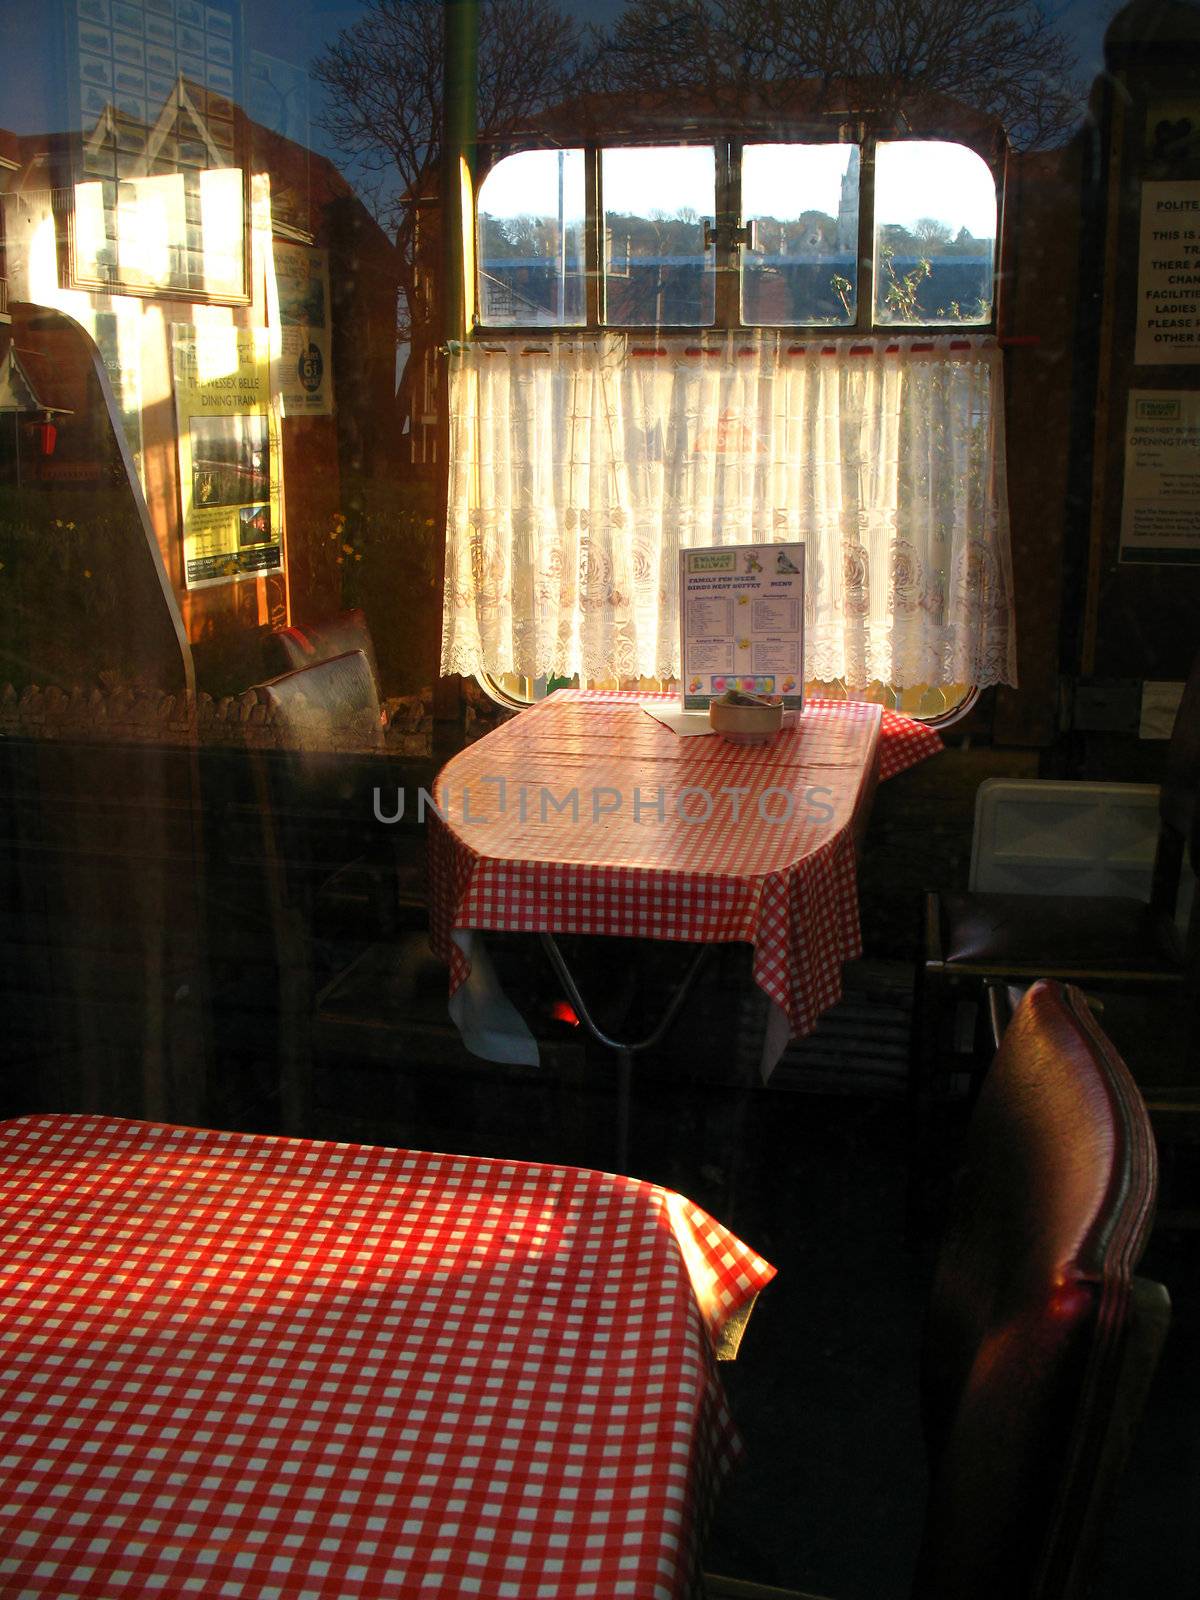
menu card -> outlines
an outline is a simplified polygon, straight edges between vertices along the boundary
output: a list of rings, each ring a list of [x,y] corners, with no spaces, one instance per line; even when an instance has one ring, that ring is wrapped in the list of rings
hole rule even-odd
[[[804,543],[691,548],[680,552],[681,677],[684,709],[701,709],[729,689],[778,698],[787,708],[803,706]]]

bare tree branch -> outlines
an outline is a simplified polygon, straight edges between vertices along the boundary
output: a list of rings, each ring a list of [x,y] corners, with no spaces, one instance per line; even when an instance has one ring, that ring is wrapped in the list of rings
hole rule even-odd
[[[631,0],[612,28],[599,37],[597,85],[614,94],[643,94],[648,90],[704,92],[729,104],[748,103],[790,80],[858,80],[876,104],[891,107],[923,95],[943,95],[1001,121],[1015,145],[1032,148],[1060,142],[1075,126],[1086,98],[1067,39],[1050,25],[1035,0]]]
[[[413,302],[414,202],[434,189],[441,152],[443,61],[443,6],[435,0],[371,0],[366,16],[342,32],[312,65],[313,75],[330,91],[327,108],[318,121],[337,147],[369,171],[395,173],[400,192],[386,205],[378,220],[394,229],[402,264],[402,289],[409,307]],[[480,135],[498,137],[517,131],[544,108],[573,92],[581,60],[580,27],[550,0],[481,0],[479,23],[478,120]]]

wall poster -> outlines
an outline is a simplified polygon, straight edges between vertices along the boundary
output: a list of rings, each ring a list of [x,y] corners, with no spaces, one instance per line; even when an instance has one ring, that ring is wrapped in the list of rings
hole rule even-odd
[[[1130,391],[1127,418],[1120,549],[1121,562],[1180,564],[1200,563],[1200,423],[1200,392],[1180,390]]]
[[[274,240],[272,244],[274,271],[267,274],[268,310],[271,328],[274,385],[285,416],[330,415],[333,411],[330,354],[330,300],[328,251]]]
[[[714,697],[733,689],[780,698],[786,708],[803,706],[804,543],[766,544],[697,548],[680,551],[681,677],[684,709],[704,709]]]
[[[1200,181],[1155,181],[1142,184],[1135,360],[1139,366],[1200,362]]]
[[[262,576],[282,569],[281,460],[278,418],[271,404],[268,331],[260,328],[175,326],[171,329],[184,539],[185,580],[189,588]]]

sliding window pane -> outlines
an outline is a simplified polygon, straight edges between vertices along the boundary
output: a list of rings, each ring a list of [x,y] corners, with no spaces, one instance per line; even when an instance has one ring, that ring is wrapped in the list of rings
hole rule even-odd
[[[586,321],[584,226],[585,175],[582,149],[524,151],[500,160],[484,179],[478,197],[479,321],[488,326],[576,326]]]
[[[713,323],[715,312],[715,252],[705,245],[705,222],[715,216],[715,158],[712,146],[612,148],[602,151],[607,321],[616,326],[699,326]]]
[[[995,181],[982,157],[962,145],[931,141],[881,142],[877,147],[875,177],[875,319],[879,323],[977,325],[991,321],[997,209]]]
[[[844,144],[767,144],[745,146],[742,157],[742,210],[744,221],[754,226],[755,248],[744,245],[741,252],[742,319],[749,324],[784,325],[852,325],[856,305],[860,161],[858,147]]]

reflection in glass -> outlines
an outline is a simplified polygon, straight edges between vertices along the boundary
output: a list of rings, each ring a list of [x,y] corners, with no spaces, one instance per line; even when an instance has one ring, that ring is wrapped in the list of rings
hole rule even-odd
[[[211,295],[234,296],[241,292],[243,281],[243,211],[242,174],[240,169],[224,167],[199,172],[199,190],[204,289]]]
[[[859,155],[857,147],[845,144],[745,145],[742,156],[742,211],[744,221],[754,228],[754,249],[744,245],[741,254],[742,318],[746,323],[777,325],[813,324],[850,325],[855,317],[859,199]]]
[[[479,190],[478,213],[480,322],[489,326],[579,325],[586,317],[584,236],[584,156],[581,149],[526,151],[504,158],[488,173]]]
[[[184,180],[180,173],[173,176],[149,177],[118,183],[116,202],[117,275],[120,282],[131,287],[184,287],[187,280],[182,256],[186,246],[186,214]]]
[[[131,178],[118,182],[85,182],[75,185],[75,279],[80,283],[148,291],[172,290],[236,299],[245,293],[243,172],[237,167]]]
[[[604,209],[607,322],[637,326],[696,326],[712,323],[715,313],[715,253],[705,240],[705,222],[715,215],[715,155],[711,146],[614,148],[602,151],[602,188]]]
[[[931,141],[882,142],[877,146],[875,176],[875,319],[889,324],[981,324],[991,320],[997,207],[995,182],[987,165],[978,154],[960,145]]]

